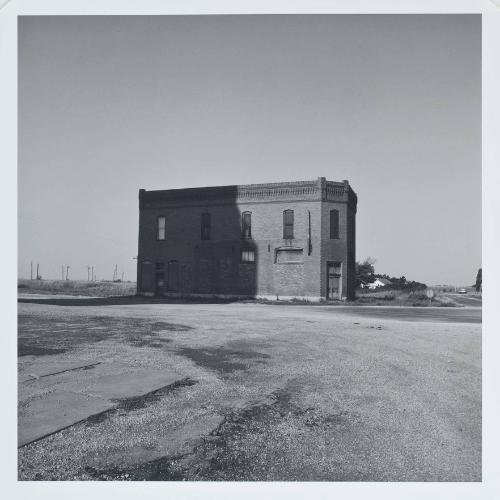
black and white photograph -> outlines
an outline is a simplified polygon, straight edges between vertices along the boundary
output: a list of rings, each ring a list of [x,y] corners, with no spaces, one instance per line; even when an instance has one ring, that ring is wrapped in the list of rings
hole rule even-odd
[[[18,15],[16,20],[17,136],[17,269],[16,311],[17,375],[12,373],[17,398],[16,481],[23,484],[85,482],[204,483],[483,483],[483,127],[483,15],[477,12],[381,13],[193,13],[189,15],[108,13]]]

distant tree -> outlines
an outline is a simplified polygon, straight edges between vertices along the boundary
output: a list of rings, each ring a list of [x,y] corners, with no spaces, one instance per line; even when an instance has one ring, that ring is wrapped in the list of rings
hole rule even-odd
[[[357,262],[356,265],[356,271],[358,275],[363,276],[370,276],[375,273],[373,272],[375,271],[374,266],[376,260],[370,257],[368,257],[362,262]]]
[[[482,268],[479,268],[478,272],[477,273],[475,287],[476,291],[478,292],[482,290]]]
[[[374,265],[376,260],[368,256],[363,262],[356,262],[356,286],[359,286],[362,282],[367,283],[374,281],[374,272],[375,270]]]
[[[401,276],[400,278],[394,277],[387,278],[391,281],[392,284],[397,285],[405,285],[407,281],[406,280],[405,276]]]

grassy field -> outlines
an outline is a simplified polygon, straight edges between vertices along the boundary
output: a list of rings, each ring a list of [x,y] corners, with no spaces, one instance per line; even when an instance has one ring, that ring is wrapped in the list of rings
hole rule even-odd
[[[428,298],[425,290],[421,291],[391,290],[382,290],[369,291],[358,290],[355,302],[360,305],[397,305],[402,306],[425,307],[429,306],[440,307],[456,307],[460,305],[444,293],[435,293],[431,299]]]
[[[74,412],[74,425],[18,449],[19,480],[200,480],[479,481],[481,477],[481,338],[480,309],[452,308],[377,308],[240,304],[135,304],[104,306],[48,305],[41,300],[37,303],[19,303],[19,433],[30,431],[41,417],[52,423],[56,416]],[[109,401],[93,417],[84,405]],[[140,385],[140,395],[133,390]]]
[[[29,294],[64,295],[87,296],[102,297],[135,295],[136,291],[136,282],[109,282],[99,281],[95,282],[68,280],[38,280],[18,279],[18,293]]]

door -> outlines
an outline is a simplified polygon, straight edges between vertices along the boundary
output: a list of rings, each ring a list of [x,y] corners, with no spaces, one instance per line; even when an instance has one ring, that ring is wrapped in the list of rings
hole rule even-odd
[[[175,292],[179,291],[179,266],[178,261],[170,261],[168,264],[168,291]]]
[[[163,295],[165,283],[164,282],[164,263],[162,262],[157,262],[155,268],[155,295]]]
[[[340,300],[342,292],[342,267],[340,262],[327,262],[327,300]]]
[[[144,292],[151,293],[154,291],[153,286],[153,267],[151,261],[146,260],[141,263],[141,291]]]

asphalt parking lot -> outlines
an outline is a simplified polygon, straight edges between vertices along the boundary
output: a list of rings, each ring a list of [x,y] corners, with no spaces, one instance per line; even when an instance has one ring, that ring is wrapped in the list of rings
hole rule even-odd
[[[19,480],[245,480],[390,481],[481,481],[481,308],[403,308],[296,306],[245,304],[195,304],[55,305],[40,303],[19,303]]]

